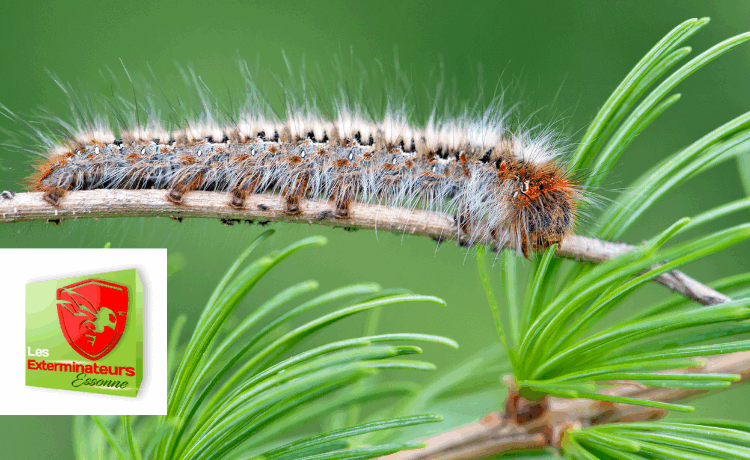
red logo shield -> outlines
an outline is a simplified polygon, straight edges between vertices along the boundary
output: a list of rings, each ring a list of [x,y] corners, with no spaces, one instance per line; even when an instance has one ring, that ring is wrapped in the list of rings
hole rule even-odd
[[[91,279],[66,286],[57,290],[57,309],[61,328],[68,342],[75,351],[85,358],[92,360],[97,360],[105,356],[114,348],[124,332],[127,318],[128,304],[128,291],[127,287],[95,279]]]

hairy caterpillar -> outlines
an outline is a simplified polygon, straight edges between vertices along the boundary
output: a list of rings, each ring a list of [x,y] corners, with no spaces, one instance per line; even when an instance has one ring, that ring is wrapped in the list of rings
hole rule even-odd
[[[36,133],[44,142],[43,157],[29,181],[31,190],[43,192],[46,202],[58,207],[67,191],[103,189],[159,189],[174,203],[181,203],[185,194],[198,190],[227,193],[227,206],[242,208],[248,195],[256,193],[276,193],[284,197],[287,214],[298,214],[307,200],[324,199],[336,203],[331,217],[346,217],[352,202],[385,204],[409,209],[420,208],[453,214],[457,228],[470,242],[491,239],[528,255],[529,249],[541,249],[561,241],[574,227],[580,192],[564,168],[562,151],[553,132],[509,128],[506,123],[507,115],[497,100],[479,115],[467,109],[462,116],[440,120],[433,114],[422,127],[407,121],[405,110],[388,110],[382,118],[371,117],[357,104],[338,102],[333,116],[323,117],[306,102],[301,110],[287,107],[286,117],[276,117],[254,106],[223,125],[215,121],[204,100],[204,110],[197,119],[167,131],[152,117],[148,124],[132,123],[116,136],[114,130],[96,117],[78,118],[76,128],[65,124],[64,135],[46,136],[36,129]]]

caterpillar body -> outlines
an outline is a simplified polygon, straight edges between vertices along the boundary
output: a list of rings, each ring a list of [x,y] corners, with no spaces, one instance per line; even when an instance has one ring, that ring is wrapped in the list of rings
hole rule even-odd
[[[454,214],[458,229],[472,242],[489,238],[524,253],[560,242],[573,229],[580,193],[562,165],[562,154],[551,131],[533,135],[528,132],[510,132],[496,108],[478,117],[468,116],[436,122],[434,115],[428,124],[420,127],[407,123],[405,115],[391,112],[378,122],[367,120],[359,109],[338,107],[338,114],[330,120],[320,116],[301,116],[290,111],[286,120],[274,120],[255,114],[243,116],[242,121],[223,127],[206,121],[170,131],[160,128],[122,130],[120,138],[100,123],[89,125],[55,146],[49,146],[30,181],[32,190],[43,192],[46,201],[58,207],[67,191],[101,189],[164,189],[170,202],[181,203],[185,194],[197,190],[227,193],[227,206],[242,208],[249,193],[276,193],[284,196],[287,214],[299,213],[306,200],[325,199],[335,202],[334,217],[346,217],[352,202],[374,203],[411,208],[417,207]]]

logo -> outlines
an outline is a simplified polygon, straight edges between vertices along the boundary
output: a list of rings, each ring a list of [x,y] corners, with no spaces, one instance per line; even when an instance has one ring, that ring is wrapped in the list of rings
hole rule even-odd
[[[127,287],[95,279],[91,279],[66,286],[57,290],[57,308],[60,325],[63,333],[71,347],[83,357],[92,360],[97,360],[105,356],[116,346],[124,331],[126,323],[129,300]]]

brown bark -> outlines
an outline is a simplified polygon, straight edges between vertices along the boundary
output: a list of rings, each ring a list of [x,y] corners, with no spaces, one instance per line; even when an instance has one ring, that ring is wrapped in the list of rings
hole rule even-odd
[[[295,214],[288,213],[285,198],[269,194],[253,194],[248,197],[242,210],[230,207],[228,196],[222,193],[193,191],[185,195],[183,202],[176,204],[166,198],[166,193],[161,190],[93,190],[68,192],[56,207],[43,200],[43,193],[21,193],[9,198],[0,198],[0,222],[14,222],[36,220],[60,221],[64,219],[153,216],[189,217],[294,222],[342,227],[374,229],[399,233],[427,236],[439,241],[450,240],[467,243],[466,236],[458,229],[453,216],[416,209],[410,210],[373,204],[352,203],[346,217],[336,217],[335,203],[330,201],[305,201]],[[631,250],[631,245],[603,241],[578,235],[569,235],[560,245],[558,251],[559,256],[595,263],[601,262]],[[656,281],[702,304],[712,304],[728,301],[726,297],[678,271],[673,271],[656,277]],[[495,241],[479,241],[491,245]]]

